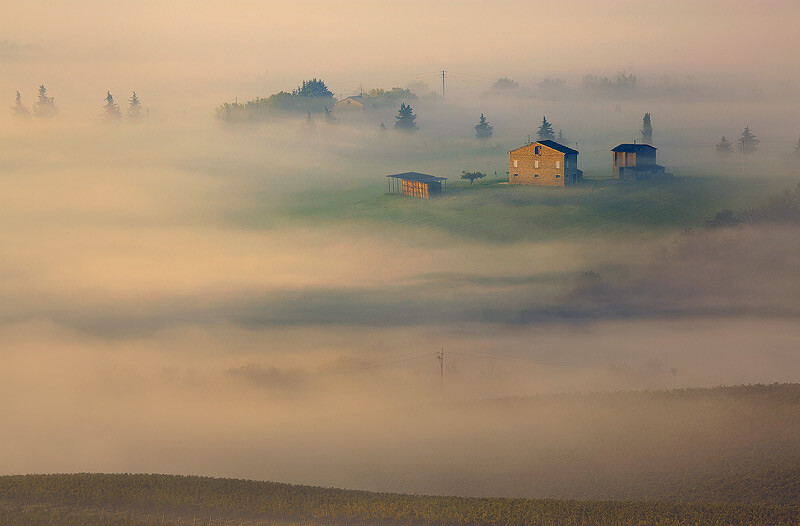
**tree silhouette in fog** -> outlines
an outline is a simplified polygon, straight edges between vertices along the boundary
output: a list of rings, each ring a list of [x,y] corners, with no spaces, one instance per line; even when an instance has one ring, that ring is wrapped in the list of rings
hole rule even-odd
[[[643,119],[643,125],[641,130],[641,134],[642,142],[646,144],[652,144],[653,138],[653,128],[651,122],[651,117],[650,113],[645,113]]]
[[[59,110],[54,102],[54,98],[47,95],[47,90],[44,85],[40,85],[38,99],[34,105],[34,109],[33,110],[34,116],[41,118],[51,118],[58,114]]]
[[[22,103],[20,91],[16,91],[15,105],[11,107],[13,114],[18,117],[26,117],[30,116],[30,112],[28,108]]]
[[[461,179],[469,180],[471,185],[474,184],[474,180],[483,178],[487,175],[480,172],[473,172],[461,171]]]
[[[493,133],[493,128],[488,122],[483,113],[480,116],[479,123],[475,126],[475,130],[476,138],[482,140],[486,140],[492,137]]]
[[[335,125],[339,123],[338,119],[337,118],[333,116],[332,112],[326,106],[324,109],[324,119],[327,124]]]
[[[552,127],[552,124],[547,121],[545,116],[543,116],[542,123],[537,132],[537,136],[539,140],[555,140],[555,134]]]
[[[753,135],[749,129],[749,127],[745,127],[745,128],[740,139],[739,150],[744,153],[752,153],[757,150],[757,146],[760,141]]]
[[[717,153],[725,155],[732,153],[732,145],[730,141],[729,141],[723,136],[720,141],[720,142],[716,144],[715,149]]]
[[[394,129],[407,132],[414,132],[418,130],[418,127],[415,121],[417,116],[413,112],[411,106],[404,103],[402,103],[399,109],[398,115],[395,117],[396,121],[394,125]]]
[[[105,98],[106,104],[104,107],[104,117],[107,122],[114,123],[118,123],[121,119],[122,115],[120,110],[118,106],[115,102],[113,96],[110,92],[107,92],[107,97]]]
[[[138,97],[135,90],[129,100],[129,107],[127,111],[128,117],[131,120],[141,120],[144,115],[141,105],[140,99]]]

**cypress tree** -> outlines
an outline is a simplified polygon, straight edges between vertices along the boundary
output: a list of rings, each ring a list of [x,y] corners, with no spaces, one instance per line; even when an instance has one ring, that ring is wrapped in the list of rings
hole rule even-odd
[[[642,142],[646,144],[651,144],[652,142],[653,130],[651,122],[651,117],[650,113],[645,113],[643,119],[643,125],[641,131]]]

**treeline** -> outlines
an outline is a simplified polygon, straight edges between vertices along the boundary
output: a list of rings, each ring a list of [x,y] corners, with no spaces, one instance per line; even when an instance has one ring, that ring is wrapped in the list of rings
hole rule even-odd
[[[36,102],[34,103],[32,112],[23,102],[21,93],[17,90],[14,106],[11,107],[12,114],[20,118],[26,118],[31,116],[48,119],[55,117],[60,111],[58,107],[55,103],[55,99],[47,94],[47,89],[45,85],[40,85]],[[101,117],[108,122],[115,123],[119,122],[123,119],[123,114],[110,91],[106,92],[105,103]],[[127,109],[126,116],[130,121],[138,121],[144,118],[145,114],[138,96],[134,90],[129,100],[129,105]]]
[[[368,526],[470,526],[599,525],[685,525],[708,524],[743,525],[800,525],[800,505],[781,506],[753,504],[633,502],[629,501],[593,501],[442,497],[379,493],[231,479],[187,476],[115,474],[7,475],[0,478],[0,512],[16,519],[18,524],[35,524],[39,522],[25,520],[25,509],[47,518],[45,511],[60,506],[74,516],[83,508],[92,518],[75,524],[115,524],[122,509],[127,523],[144,524],[145,511],[157,523],[169,512],[173,524],[182,520],[202,524],[214,516],[231,517],[248,517],[248,524],[291,524],[300,521],[307,525],[321,526],[362,524]],[[100,516],[100,509],[109,510],[107,523]]]
[[[288,114],[307,114],[310,119],[311,114],[325,113],[326,119],[330,120],[330,115],[336,103],[333,94],[322,79],[314,78],[310,80],[304,80],[301,85],[290,92],[282,91],[273,94],[267,97],[259,97],[243,103],[236,101],[232,103],[223,103],[215,109],[215,117],[220,120],[230,122],[258,122],[268,120],[277,116]],[[387,107],[405,101],[416,100],[417,96],[409,89],[394,87],[387,91],[381,88],[375,88],[370,90],[358,97],[362,103],[371,107]]]

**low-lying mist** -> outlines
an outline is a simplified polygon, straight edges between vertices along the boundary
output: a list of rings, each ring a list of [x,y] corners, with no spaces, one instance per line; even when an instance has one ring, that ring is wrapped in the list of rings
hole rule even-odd
[[[708,452],[712,443],[793,459],[773,433],[776,423],[793,422],[783,407],[745,434],[738,402],[586,394],[798,380],[799,248],[796,225],[763,224],[710,230],[703,220],[724,207],[754,206],[771,193],[794,184],[794,165],[766,143],[757,170],[741,175],[737,160],[716,161],[697,149],[664,148],[658,159],[679,177],[669,184],[611,182],[609,147],[635,136],[644,106],[621,110],[596,105],[544,107],[529,101],[519,117],[508,100],[493,103],[496,138],[478,145],[470,131],[481,110],[473,101],[416,107],[422,130],[413,138],[376,130],[381,121],[391,124],[395,108],[369,122],[341,116],[339,126],[304,127],[302,117],[237,128],[212,121],[212,110],[188,111],[185,117],[153,111],[149,125],[109,127],[69,112],[51,122],[3,120],[0,160],[0,242],[5,248],[0,263],[0,441],[0,472],[126,471],[208,474],[379,490],[502,496],[643,497],[661,473],[677,481],[701,463],[705,474],[744,466]],[[545,112],[578,142],[587,186],[563,191],[498,185],[507,168],[507,150],[520,145]],[[453,192],[442,199],[421,203],[387,197],[385,175],[413,170],[449,177]],[[653,113],[658,138],[680,145],[679,114]],[[683,180],[707,193],[686,218],[675,190]],[[634,222],[662,191],[673,199],[653,225]],[[471,190],[457,178],[463,169],[483,169],[494,182]],[[470,229],[494,220],[522,233],[500,239]],[[540,223],[519,219],[530,206],[542,209]],[[561,228],[562,217],[581,217],[579,228]],[[441,209],[451,214],[447,223],[428,219]],[[721,135],[710,118],[697,128]],[[796,424],[787,425],[782,436],[796,437]],[[404,216],[385,213],[388,207],[402,207]],[[596,196],[602,204],[577,210]],[[445,348],[442,370],[435,354]]]

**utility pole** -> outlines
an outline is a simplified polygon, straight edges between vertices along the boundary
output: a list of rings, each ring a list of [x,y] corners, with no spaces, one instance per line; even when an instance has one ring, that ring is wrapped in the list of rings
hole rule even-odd
[[[443,373],[444,351],[442,346],[441,349],[437,356],[437,358],[440,364],[440,401],[443,401],[444,397],[443,384]]]
[[[444,70],[442,70],[442,97],[444,100],[445,96],[445,75],[446,71]]]

